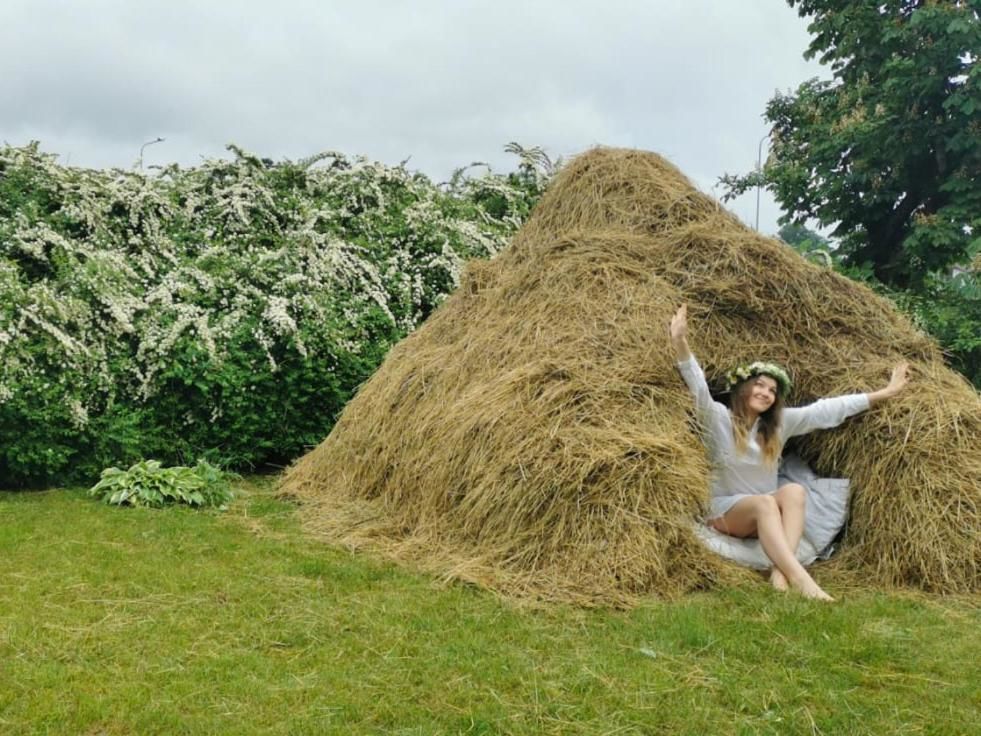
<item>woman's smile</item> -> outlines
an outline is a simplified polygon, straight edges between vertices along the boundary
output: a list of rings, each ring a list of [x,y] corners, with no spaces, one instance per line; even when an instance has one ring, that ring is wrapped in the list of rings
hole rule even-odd
[[[756,378],[750,392],[748,404],[748,408],[760,415],[772,406],[776,399],[777,393],[777,382],[772,378],[765,375],[761,375]]]

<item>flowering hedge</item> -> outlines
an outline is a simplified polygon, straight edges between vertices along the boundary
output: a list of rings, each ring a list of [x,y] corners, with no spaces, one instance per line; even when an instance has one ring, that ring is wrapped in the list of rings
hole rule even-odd
[[[104,467],[152,456],[168,463],[188,464],[202,458],[234,469],[288,461],[325,436],[343,405],[378,364],[389,347],[421,322],[457,283],[463,263],[469,258],[494,256],[526,216],[547,179],[547,161],[519,148],[521,166],[512,174],[457,175],[439,187],[419,173],[328,152],[300,162],[270,162],[232,147],[232,160],[210,160],[190,170],[172,166],[152,172],[80,169],[63,166],[33,146],[0,148],[0,487],[92,481]]]

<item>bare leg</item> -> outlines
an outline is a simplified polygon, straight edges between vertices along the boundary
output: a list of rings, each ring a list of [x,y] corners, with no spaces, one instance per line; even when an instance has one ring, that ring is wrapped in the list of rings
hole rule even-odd
[[[779,506],[773,496],[760,495],[748,497],[739,501],[723,516],[713,521],[713,526],[719,530],[737,537],[758,537],[766,554],[794,588],[798,590],[806,597],[830,601],[834,600],[823,591],[800,564],[788,545],[783,528]]]
[[[789,588],[789,584],[784,574],[775,566],[770,569],[770,583],[776,590],[783,591],[787,591]]]
[[[795,556],[803,534],[806,503],[806,490],[799,484],[791,483],[780,487],[774,496],[780,510],[782,527],[788,546]],[[777,566],[771,569],[770,583],[778,590],[787,590],[789,582]]]

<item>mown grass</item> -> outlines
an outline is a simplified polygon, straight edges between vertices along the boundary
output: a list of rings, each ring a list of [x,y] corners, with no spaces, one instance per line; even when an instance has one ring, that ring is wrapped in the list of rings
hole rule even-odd
[[[267,481],[252,479],[227,513],[109,508],[75,490],[0,495],[0,734],[329,734],[368,733],[423,734],[561,733],[578,734],[974,734],[981,719],[981,615],[976,600],[851,591],[833,606],[774,593],[762,584],[668,602],[653,601],[630,612],[519,608],[463,584],[442,586],[428,577],[306,539],[300,534],[294,508],[273,498]]]

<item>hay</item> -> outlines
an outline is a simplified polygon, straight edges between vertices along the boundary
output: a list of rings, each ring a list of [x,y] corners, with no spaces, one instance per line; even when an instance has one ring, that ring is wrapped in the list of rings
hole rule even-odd
[[[917,587],[942,593],[978,590],[981,402],[972,386],[944,366],[936,346],[873,291],[801,259],[785,245],[751,232],[654,153],[597,148],[575,159],[563,170],[510,247],[492,262],[471,263],[459,290],[415,333],[399,344],[348,406],[330,436],[285,473],[280,491],[302,500],[305,528],[331,541],[374,550],[450,578],[471,581],[514,597],[624,606],[645,593],[667,596],[747,579],[750,574],[705,550],[690,529],[707,502],[708,468],[690,417],[691,400],[667,350],[666,325],[680,302],[689,302],[693,347],[711,380],[735,363],[764,357],[790,366],[795,385],[792,405],[838,393],[881,388],[898,359],[913,362],[913,384],[903,395],[833,430],[808,436],[797,448],[820,473],[854,479],[854,510],[841,555],[830,567],[844,575],[863,573],[871,583]]]

